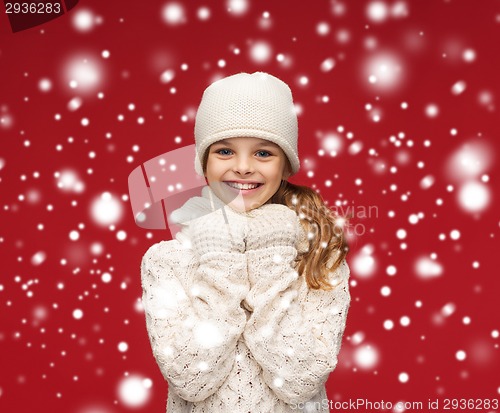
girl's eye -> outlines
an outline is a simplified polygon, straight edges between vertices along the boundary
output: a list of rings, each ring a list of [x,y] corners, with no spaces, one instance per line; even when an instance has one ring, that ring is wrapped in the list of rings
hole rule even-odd
[[[220,153],[225,151],[230,152],[232,152],[228,149],[220,149],[215,152],[222,155],[230,155],[227,153]]]
[[[261,157],[267,157],[272,155],[268,152],[263,150],[256,153],[263,154],[265,154]]]

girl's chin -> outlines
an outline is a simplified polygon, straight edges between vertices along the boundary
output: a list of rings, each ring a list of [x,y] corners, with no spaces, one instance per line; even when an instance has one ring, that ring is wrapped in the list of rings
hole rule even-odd
[[[261,206],[261,204],[252,203],[252,204],[245,203],[244,201],[236,200],[231,201],[233,202],[228,203],[228,207],[229,206],[234,210],[238,212],[248,212]]]

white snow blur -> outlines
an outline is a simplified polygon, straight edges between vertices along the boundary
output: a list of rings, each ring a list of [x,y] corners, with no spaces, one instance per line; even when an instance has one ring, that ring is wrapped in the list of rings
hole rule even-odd
[[[458,200],[459,206],[467,212],[477,212],[481,211],[485,209],[489,206],[491,197],[491,192],[489,188],[484,184],[480,182],[472,181],[468,181],[463,184],[457,192],[458,196]]]
[[[343,147],[343,141],[341,136],[335,132],[331,132],[324,135],[321,140],[321,147],[324,151],[332,156],[336,156]]]
[[[180,3],[175,2],[171,2],[164,5],[162,9],[162,18],[166,24],[174,26],[185,23],[187,22],[184,6]]]
[[[63,66],[62,77],[69,88],[76,90],[80,93],[92,93],[101,85],[104,74],[104,70],[100,60],[85,53],[77,53],[68,58]]]
[[[85,188],[85,184],[81,181],[77,172],[71,169],[67,169],[60,172],[56,172],[54,175],[57,180],[57,187],[62,190],[66,192],[72,192],[79,193],[83,192]]]
[[[259,41],[251,45],[249,52],[251,60],[255,63],[266,63],[271,59],[272,55],[272,51],[271,47],[268,43],[263,41]]]
[[[353,272],[360,277],[365,278],[369,278],[374,275],[376,268],[376,263],[375,259],[373,255],[374,251],[373,245],[369,244],[360,249],[360,250],[352,259]]]
[[[88,9],[78,9],[72,13],[72,23],[74,28],[79,32],[83,33],[91,31],[98,20],[92,11]]]
[[[417,259],[415,263],[414,268],[415,272],[419,278],[424,279],[430,279],[441,276],[443,271],[442,265],[435,260],[433,260],[427,257],[422,257]]]
[[[392,91],[402,84],[404,76],[403,64],[401,60],[395,53],[385,52],[378,52],[367,59],[367,61],[362,65],[363,77],[370,85],[373,88],[380,91]]]
[[[381,23],[387,20],[389,16],[389,7],[385,2],[381,1],[373,1],[368,4],[366,10],[366,14],[369,20],[374,23]]]
[[[102,226],[106,226],[118,223],[123,215],[123,207],[119,198],[108,192],[104,192],[98,197],[93,200],[91,204],[90,214],[94,222]]]
[[[376,347],[372,344],[365,344],[354,350],[353,356],[353,360],[357,367],[364,370],[371,370],[375,368],[378,364],[380,359],[379,352]]]
[[[226,4],[228,12],[233,15],[241,16],[245,14],[248,10],[249,6],[249,4],[248,0],[227,0]]]
[[[484,210],[489,206],[491,197],[491,191],[489,186],[481,179],[492,165],[494,161],[494,151],[491,145],[485,141],[471,140],[462,144],[459,148],[454,150],[445,163],[445,171],[447,178],[457,183],[458,187],[456,193],[458,206],[466,212],[478,212]]]
[[[152,386],[152,380],[139,375],[131,375],[120,380],[118,384],[118,398],[123,404],[130,408],[137,408],[143,406],[148,401],[151,396],[150,390]]]

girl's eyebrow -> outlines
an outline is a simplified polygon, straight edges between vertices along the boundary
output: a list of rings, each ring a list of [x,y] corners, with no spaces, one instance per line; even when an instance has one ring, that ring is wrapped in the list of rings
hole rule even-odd
[[[220,140],[216,142],[212,145],[222,144],[226,145],[230,145],[230,143],[225,140]]]

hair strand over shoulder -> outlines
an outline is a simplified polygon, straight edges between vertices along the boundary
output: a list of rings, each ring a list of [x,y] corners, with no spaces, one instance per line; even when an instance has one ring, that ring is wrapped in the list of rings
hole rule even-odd
[[[307,285],[313,289],[331,290],[335,287],[329,283],[330,274],[337,269],[348,254],[349,248],[345,235],[344,230],[348,218],[337,216],[324,202],[321,196],[307,186],[296,185],[284,180],[279,189],[267,203],[277,203],[285,205],[295,211],[300,218],[309,240],[309,251],[297,255],[298,266],[297,270],[300,275],[305,274]]]

